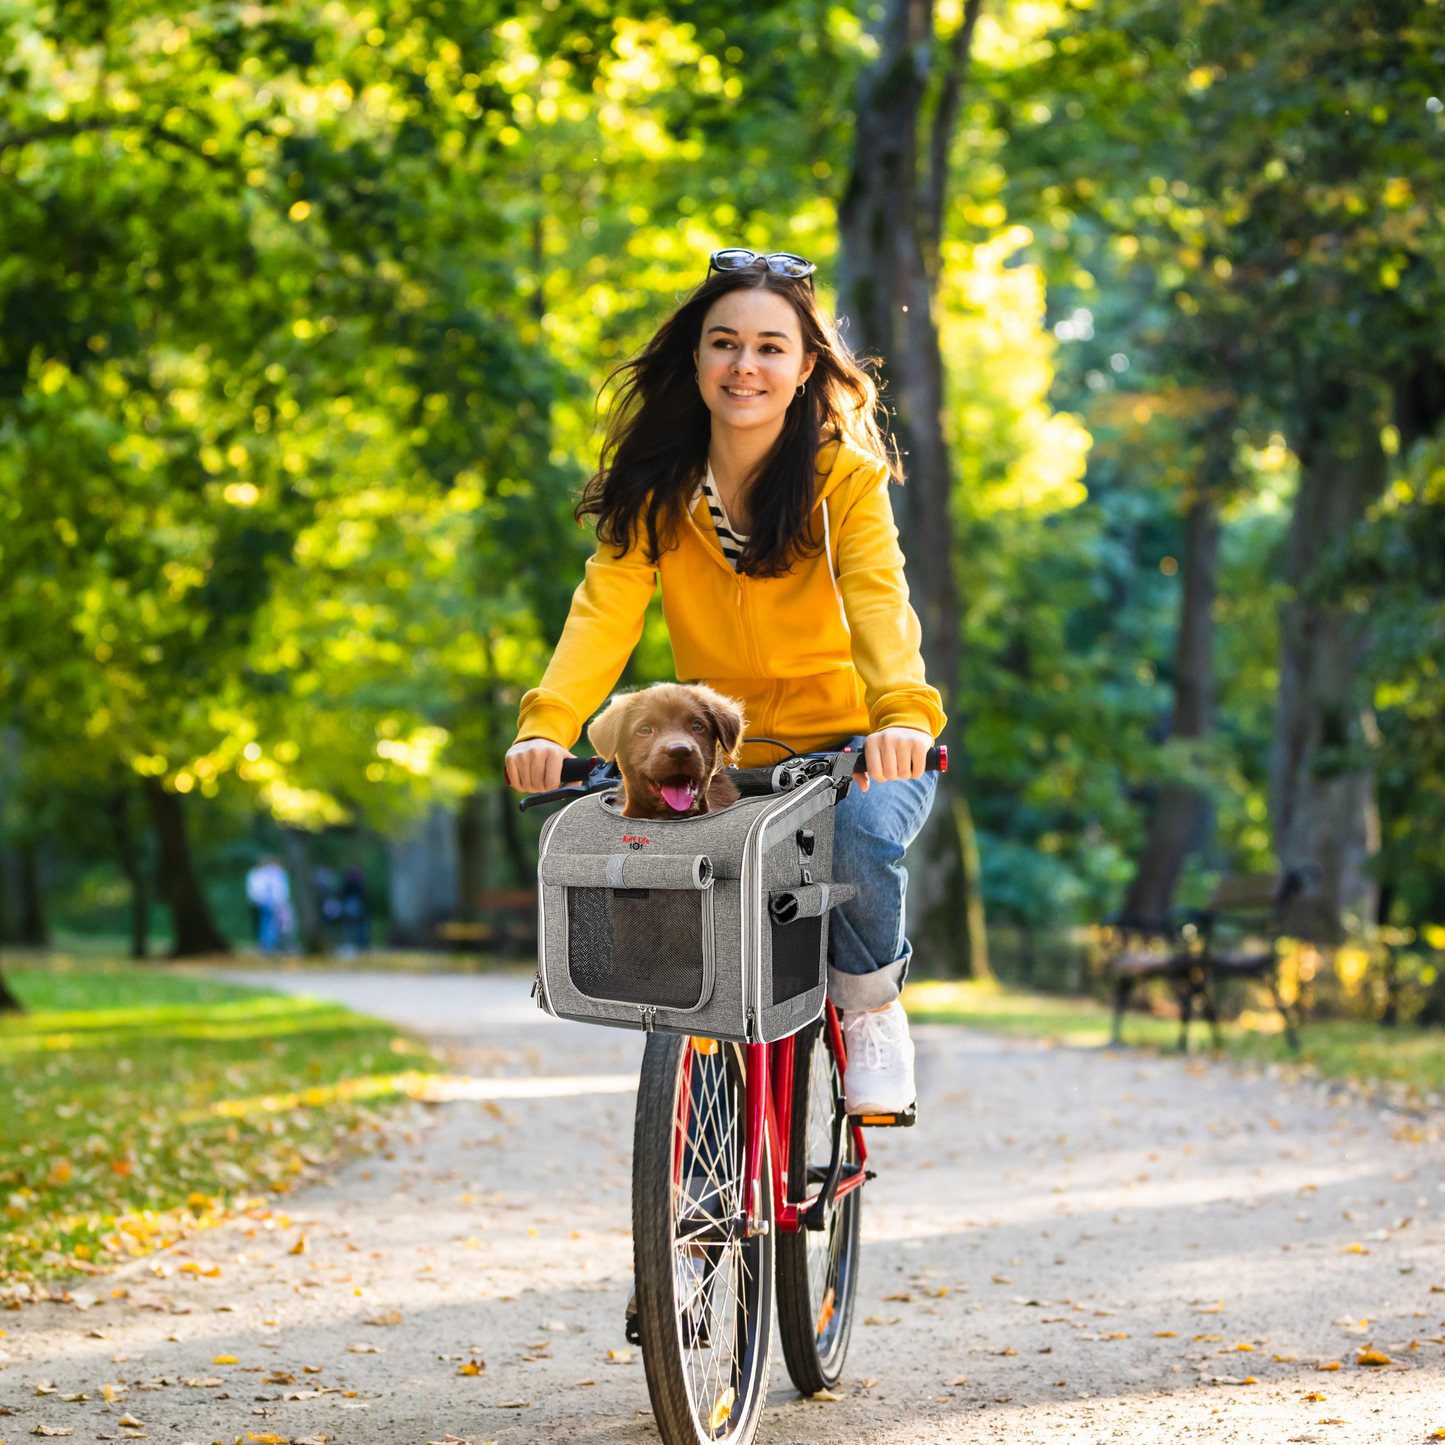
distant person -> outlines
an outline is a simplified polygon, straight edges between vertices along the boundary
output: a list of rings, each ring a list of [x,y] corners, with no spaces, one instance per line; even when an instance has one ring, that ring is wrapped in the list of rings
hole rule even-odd
[[[369,948],[369,921],[363,869],[354,866],[347,869],[338,897],[343,949],[351,954]]]
[[[277,952],[283,934],[288,928],[291,914],[289,879],[285,870],[273,856],[265,855],[246,875],[246,899],[257,912],[257,943],[262,952]]]
[[[341,916],[341,906],[339,892],[341,877],[336,870],[324,865],[317,865],[313,871],[313,884],[319,910],[327,930],[334,930],[339,927]]]

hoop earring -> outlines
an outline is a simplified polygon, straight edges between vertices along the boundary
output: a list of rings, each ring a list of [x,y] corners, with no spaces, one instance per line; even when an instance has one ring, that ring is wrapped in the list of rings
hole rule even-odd
[[[694,378],[695,383],[700,384],[700,379],[699,374],[695,369]]]
[[[804,395],[806,389],[805,384],[799,384],[795,393],[795,397],[800,397]]]

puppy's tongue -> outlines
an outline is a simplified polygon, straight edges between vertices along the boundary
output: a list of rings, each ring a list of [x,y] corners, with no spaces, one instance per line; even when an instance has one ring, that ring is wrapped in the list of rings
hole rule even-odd
[[[685,812],[689,810],[692,804],[693,794],[691,786],[687,784],[664,783],[659,785],[662,797],[669,807],[678,812]]]

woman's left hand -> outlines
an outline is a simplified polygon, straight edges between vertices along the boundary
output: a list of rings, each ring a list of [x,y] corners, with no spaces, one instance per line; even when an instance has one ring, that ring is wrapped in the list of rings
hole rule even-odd
[[[865,741],[866,774],[854,776],[860,790],[866,792],[872,781],[889,781],[921,777],[924,773],[928,751],[933,745],[933,738],[921,730],[904,727],[890,727],[868,735]]]

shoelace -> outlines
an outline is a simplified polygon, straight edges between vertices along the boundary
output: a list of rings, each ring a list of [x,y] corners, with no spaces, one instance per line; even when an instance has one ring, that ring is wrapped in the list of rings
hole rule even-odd
[[[897,1031],[888,1027],[888,1022],[893,1018],[891,1013],[865,1012],[850,1020],[846,1029],[850,1046],[855,1046],[854,1035],[862,1034],[862,1062],[866,1068],[885,1068],[891,1061],[891,1052],[900,1041]]]

